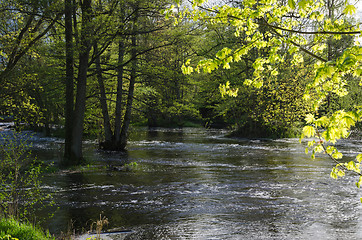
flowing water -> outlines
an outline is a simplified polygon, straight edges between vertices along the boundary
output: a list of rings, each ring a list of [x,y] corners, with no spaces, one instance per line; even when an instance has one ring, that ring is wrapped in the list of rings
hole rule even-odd
[[[85,157],[91,161],[91,166],[85,171],[70,171],[47,175],[44,180],[46,190],[54,192],[56,206],[39,211],[39,215],[53,211],[55,216],[44,225],[53,233],[67,230],[69,223],[73,221],[73,228],[89,230],[91,224],[101,215],[107,217],[110,223],[107,228],[127,229],[131,231],[125,239],[330,239],[362,239],[362,205],[359,200],[362,195],[362,191],[354,186],[357,177],[349,176],[337,181],[330,178],[329,173],[334,164],[327,158],[323,156],[314,161],[304,154],[305,144],[300,144],[297,139],[263,140],[253,140],[231,139],[224,137],[226,131],[185,128],[187,129],[157,129],[150,131],[143,129],[133,130],[127,154],[98,151],[94,142],[85,142]],[[63,142],[58,139],[33,137],[33,153],[43,160],[56,162],[61,157]],[[351,158],[361,150],[362,142],[355,140],[348,140],[339,145],[346,158]],[[128,162],[137,162],[135,171],[123,171],[120,166]]]

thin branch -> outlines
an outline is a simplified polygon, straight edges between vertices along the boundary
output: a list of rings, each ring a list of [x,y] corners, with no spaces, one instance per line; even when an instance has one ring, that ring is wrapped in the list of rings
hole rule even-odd
[[[342,168],[345,171],[349,171],[353,172],[358,175],[361,176],[362,176],[362,173],[359,173],[355,171],[348,170],[344,165],[345,164],[343,164],[336,159],[330,154],[328,153],[326,148],[324,144],[323,145],[323,141],[322,137],[321,137],[319,132],[317,130],[317,135],[320,141],[320,145],[322,146],[325,153],[326,154],[328,155],[330,159],[334,161],[337,165],[337,166]]]
[[[361,31],[351,31],[347,32],[341,31],[304,31],[289,29],[278,26],[273,25],[266,22],[266,21],[263,23],[256,23],[259,25],[267,26],[271,28],[280,30],[294,33],[310,35],[323,34],[335,35],[344,34],[361,34]],[[219,14],[220,12],[212,9],[199,6],[200,9],[214,13]],[[227,19],[228,18],[239,20],[244,20],[239,17],[231,15],[227,15]]]
[[[295,46],[297,46],[300,50],[317,59],[323,62],[327,62],[328,60],[321,57],[310,51],[303,47],[299,44],[291,40],[288,40],[289,42]],[[270,29],[277,35],[283,39],[284,37],[283,35],[279,33],[276,29],[272,28]]]

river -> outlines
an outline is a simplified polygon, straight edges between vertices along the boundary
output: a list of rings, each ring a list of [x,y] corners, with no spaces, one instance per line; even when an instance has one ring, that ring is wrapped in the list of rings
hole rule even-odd
[[[109,221],[107,228],[127,229],[131,231],[125,239],[331,239],[362,239],[362,205],[359,200],[362,193],[354,184],[358,177],[349,176],[337,181],[328,176],[334,164],[323,155],[312,161],[304,152],[305,144],[300,144],[297,139],[261,140],[230,139],[225,137],[226,131],[186,128],[184,129],[157,129],[150,131],[143,129],[133,129],[127,154],[99,151],[95,142],[85,142],[84,156],[91,162],[89,168],[84,171],[72,171],[49,174],[44,177],[45,190],[53,192],[56,205],[38,212],[39,217],[46,212],[54,212],[54,217],[47,221],[45,225],[53,233],[65,232],[71,221],[75,230],[89,230],[91,223],[101,215],[107,217]],[[58,162],[61,157],[64,141],[54,138],[43,138],[36,135],[33,138],[33,153],[41,160]],[[356,140],[347,140],[338,145],[349,159],[361,150],[362,143]],[[121,171],[120,166],[126,162],[137,162],[135,171]]]

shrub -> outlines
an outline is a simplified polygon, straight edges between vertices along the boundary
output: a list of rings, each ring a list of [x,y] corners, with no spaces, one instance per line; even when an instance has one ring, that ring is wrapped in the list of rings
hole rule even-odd
[[[17,221],[11,218],[2,218],[0,221],[0,240],[13,240],[17,239],[22,240],[53,240],[56,238],[52,237],[51,237],[49,233],[46,234],[41,230],[35,227],[30,224],[20,223]]]
[[[44,201],[50,198],[50,195],[47,195],[41,191],[41,182],[40,178],[42,173],[41,164],[37,163],[35,158],[32,158],[29,149],[28,141],[29,137],[23,134],[17,133],[12,133],[3,137],[2,145],[0,143],[0,212],[2,216],[14,218],[18,220],[30,215],[29,211],[33,211],[35,204],[39,204],[44,205]]]

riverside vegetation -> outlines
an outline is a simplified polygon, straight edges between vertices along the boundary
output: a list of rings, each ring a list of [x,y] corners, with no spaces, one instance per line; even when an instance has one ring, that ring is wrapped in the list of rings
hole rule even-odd
[[[115,0],[105,1],[40,0],[28,1],[0,1],[0,57],[0,115],[13,117],[18,129],[25,123],[33,129],[40,129],[50,136],[53,129],[60,129],[60,133],[65,139],[64,153],[61,164],[65,167],[83,164],[82,141],[87,137],[97,138],[103,150],[125,151],[133,123],[150,127],[197,125],[234,128],[239,137],[284,137],[300,135],[311,139],[306,150],[314,159],[318,153],[326,153],[335,164],[330,176],[337,179],[350,170],[358,175],[357,187],[362,181],[360,170],[361,155],[357,155],[355,160],[343,163],[343,155],[334,145],[337,140],[348,137],[351,129],[356,128],[362,119],[361,105],[362,97],[360,90],[362,51],[358,38],[361,32],[358,21],[352,17],[357,8],[350,1],[268,0],[225,1],[221,6],[212,6],[204,0],[193,0],[191,5],[181,1],[157,0],[153,1]],[[20,220],[29,214],[34,202],[41,205],[47,198],[38,191],[40,187],[41,165],[28,158],[22,144],[9,138],[2,154],[1,187],[6,188],[0,197],[2,215]],[[35,187],[28,190],[29,183]]]
[[[29,148],[28,136],[20,133],[13,132],[6,136],[2,134],[2,142],[0,146],[0,218],[0,239],[9,239],[13,240],[18,239],[41,240],[54,239],[49,233],[45,233],[31,224],[27,223],[33,216],[35,208],[39,208],[52,203],[50,195],[43,192],[41,188],[41,175],[45,168],[32,157]]]

